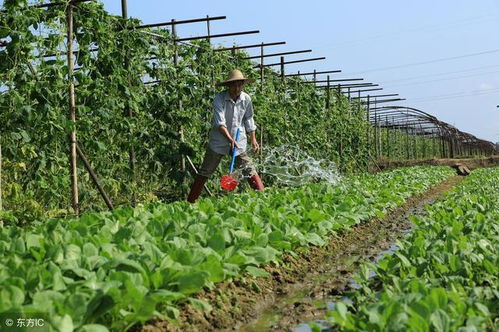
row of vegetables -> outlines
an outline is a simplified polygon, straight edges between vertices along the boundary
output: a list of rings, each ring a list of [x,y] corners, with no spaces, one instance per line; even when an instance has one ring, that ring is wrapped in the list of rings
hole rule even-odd
[[[390,209],[403,203],[408,197],[419,194],[450,176],[454,172],[448,167],[416,167],[372,175],[356,176],[342,179],[338,184],[311,184],[298,189],[271,189],[264,192],[233,195],[220,199],[204,199],[193,205],[183,202],[168,204],[157,204],[102,213],[85,215],[78,219],[48,219],[27,227],[7,226],[0,230],[0,314],[21,312],[27,315],[44,314],[48,325],[60,331],[80,330],[89,331],[121,330],[144,322],[154,316],[170,320],[178,318],[180,305],[187,302],[208,310],[210,305],[192,296],[201,289],[214,287],[216,283],[242,275],[265,276],[266,272],[261,267],[272,261],[278,263],[283,252],[292,254],[310,245],[323,245],[331,235],[346,231],[353,225],[376,216],[382,216]]]
[[[329,313],[329,320],[342,330],[349,331],[493,331],[499,327],[499,184],[499,168],[476,170],[458,186],[436,203],[427,207],[427,215],[412,218],[416,228],[403,240],[398,243],[400,249],[393,255],[388,256],[374,264],[370,263],[363,266],[356,279],[360,287],[350,293],[346,299],[336,304],[335,309]]]

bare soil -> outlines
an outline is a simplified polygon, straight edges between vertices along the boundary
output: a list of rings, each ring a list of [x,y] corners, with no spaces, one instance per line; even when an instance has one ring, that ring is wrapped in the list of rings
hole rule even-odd
[[[401,167],[408,167],[420,165],[445,166],[454,166],[458,164],[465,166],[471,170],[478,168],[499,166],[499,155],[487,157],[477,158],[459,158],[453,159],[449,158],[437,159],[415,160],[405,161],[394,161],[387,158],[382,158],[376,162],[377,163],[370,168],[374,172],[382,170],[383,171]]]
[[[149,322],[141,331],[267,331],[271,330],[282,331],[290,330],[303,322],[312,321],[324,317],[327,302],[338,298],[349,289],[352,276],[363,262],[375,259],[378,254],[390,248],[392,244],[410,230],[411,225],[407,218],[412,215],[420,215],[424,213],[424,206],[432,203],[448,190],[463,179],[458,175],[445,181],[421,195],[411,198],[403,205],[380,219],[374,219],[362,223],[339,235],[331,237],[327,246],[306,248],[296,256],[284,255],[280,266],[271,265],[265,268],[271,277],[264,278],[242,277],[229,282],[222,282],[215,287],[196,296],[208,303],[214,308],[208,312],[197,309],[188,304],[182,305],[179,325],[167,321],[156,319]]]

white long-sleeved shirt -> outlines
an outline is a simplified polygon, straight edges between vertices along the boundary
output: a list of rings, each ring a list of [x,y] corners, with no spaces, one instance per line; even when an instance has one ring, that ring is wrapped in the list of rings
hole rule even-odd
[[[243,91],[235,102],[231,99],[228,91],[224,91],[215,96],[213,104],[213,115],[212,128],[210,132],[209,147],[218,154],[230,154],[230,143],[219,130],[220,125],[225,126],[233,138],[236,138],[237,128],[240,128],[239,138],[237,142],[239,147],[236,152],[237,156],[247,150],[247,136],[245,134],[256,130],[256,126],[253,117],[253,108],[250,96]]]

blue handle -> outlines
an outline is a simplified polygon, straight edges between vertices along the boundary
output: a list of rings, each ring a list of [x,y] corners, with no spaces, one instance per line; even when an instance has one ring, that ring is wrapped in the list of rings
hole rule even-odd
[[[229,174],[230,174],[234,171],[233,170],[236,154],[236,146],[235,144],[232,153],[232,157],[231,161]],[[236,136],[235,141],[236,142],[237,142],[239,138],[240,128],[237,128]]]

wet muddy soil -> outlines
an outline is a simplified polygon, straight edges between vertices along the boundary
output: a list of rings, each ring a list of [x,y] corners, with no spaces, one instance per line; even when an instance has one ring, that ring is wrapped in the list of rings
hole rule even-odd
[[[281,331],[293,331],[300,323],[319,320],[324,316],[329,304],[341,298],[341,295],[351,287],[351,278],[363,262],[376,260],[381,253],[394,249],[392,244],[412,228],[408,216],[425,214],[424,206],[432,203],[448,190],[461,181],[462,177],[454,176],[421,195],[411,198],[403,205],[380,219],[373,219],[353,227],[348,231],[330,238],[328,245],[324,247],[310,247],[294,257],[289,255],[283,256],[283,262],[278,266],[272,265],[265,268],[271,277],[264,278],[242,277],[232,281],[218,284],[215,289],[203,292],[197,296],[211,305],[213,309],[209,311],[203,311],[186,304],[181,309],[180,324],[175,324],[161,320],[154,320],[142,328],[143,331]]]

